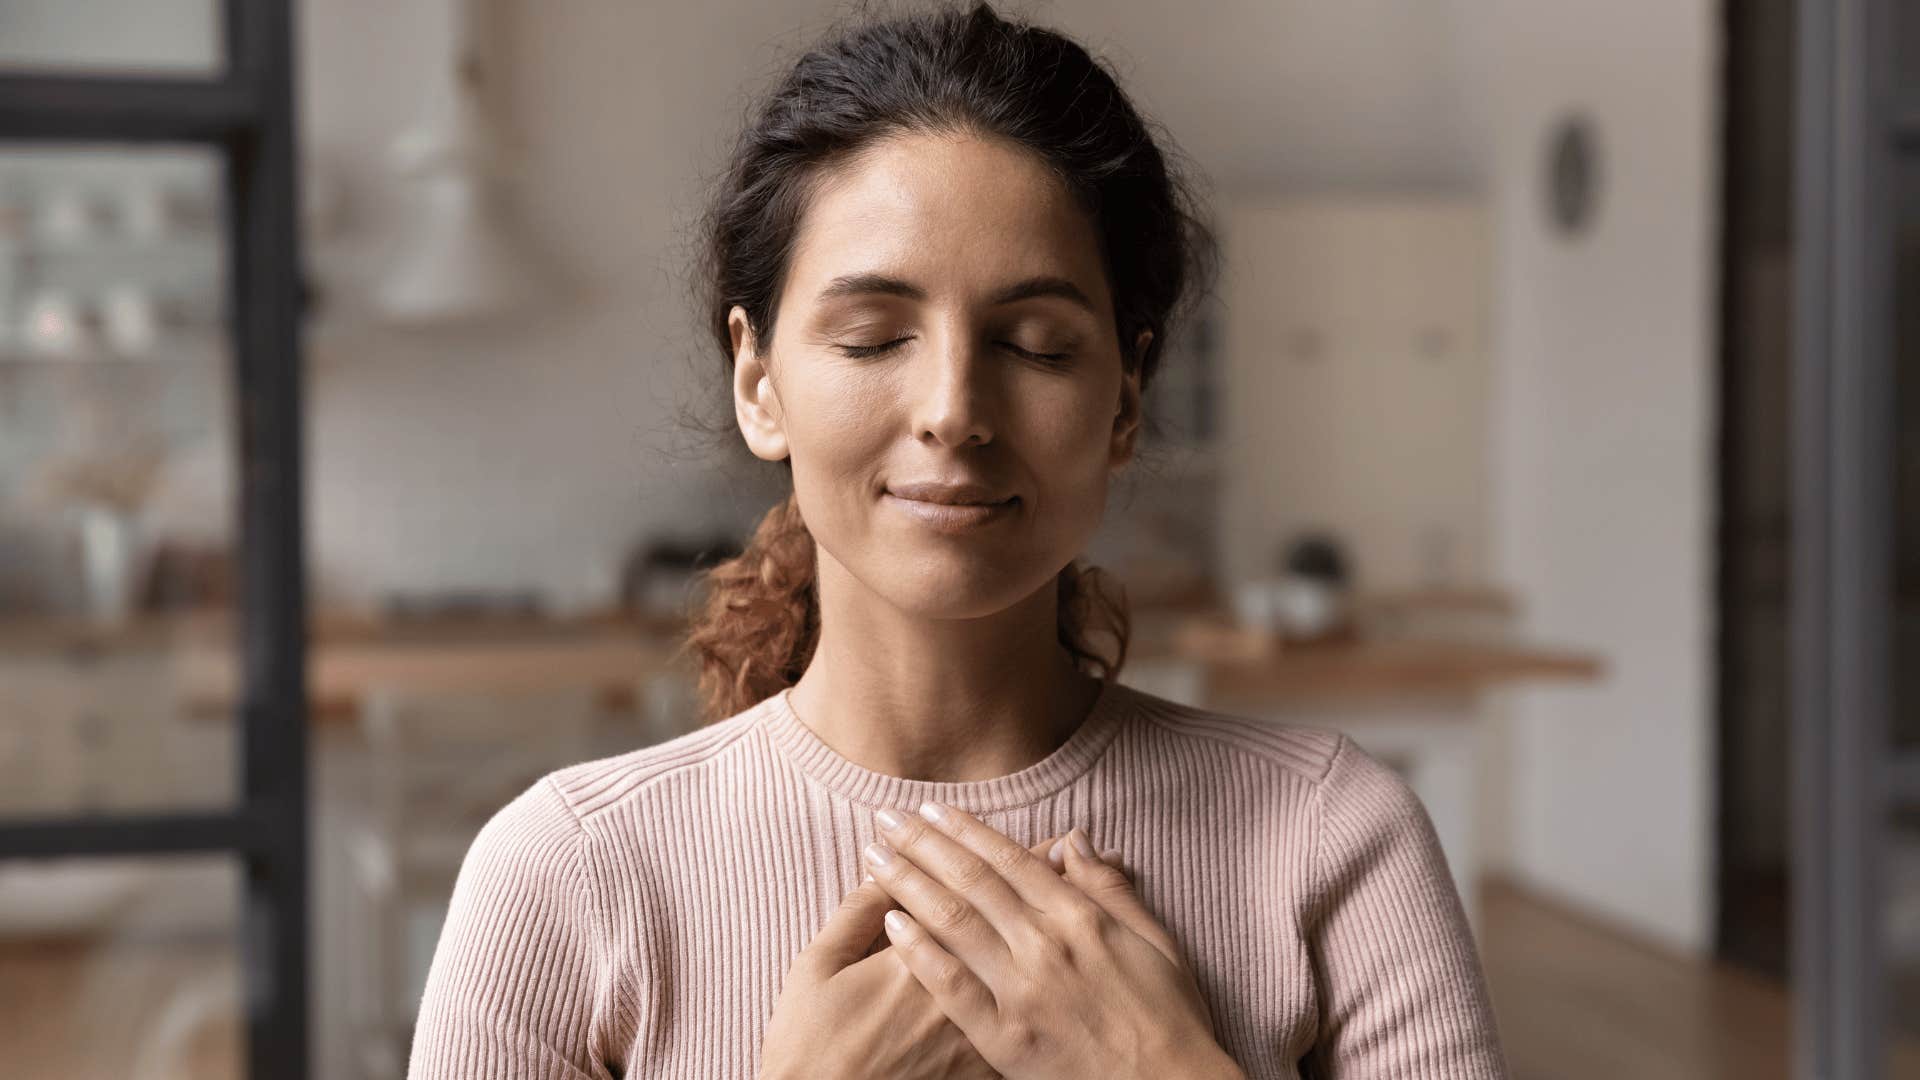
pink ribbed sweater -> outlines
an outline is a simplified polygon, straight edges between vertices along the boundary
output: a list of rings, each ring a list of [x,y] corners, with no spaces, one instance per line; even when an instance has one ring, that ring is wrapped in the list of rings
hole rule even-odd
[[[937,800],[966,809],[1024,845],[1085,825],[1098,846],[1118,849],[1145,902],[1184,946],[1215,1016],[1220,1043],[1251,1078],[1493,1080],[1507,1076],[1486,988],[1468,925],[1426,811],[1399,776],[1339,732],[1192,709],[1109,682],[1079,728],[1047,757],[1013,774],[971,782],[910,781],[863,768],[819,740],[780,693],[728,719],[656,745],[555,771],[499,811],[474,841],[459,874],[418,1015],[409,1074],[414,1080],[613,1077],[750,1078],[758,1072],[763,1031],[791,961],[865,873],[859,851],[875,837],[873,810]]]

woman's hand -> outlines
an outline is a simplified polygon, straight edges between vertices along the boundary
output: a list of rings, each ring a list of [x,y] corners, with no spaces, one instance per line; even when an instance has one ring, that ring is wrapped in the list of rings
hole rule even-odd
[[[854,1080],[869,1077],[909,1080],[968,1080],[998,1076],[924,989],[882,933],[882,917],[894,902],[876,883],[867,882],[848,893],[833,917],[793,960],[762,1043],[762,1080],[808,1077]],[[1054,837],[1034,847],[1034,855],[1045,854],[1059,839]]]
[[[929,803],[920,808],[924,820],[883,811],[876,815],[888,841],[866,849],[874,881],[906,909],[885,919],[886,932],[909,970],[992,1068],[1011,1080],[1122,1080],[1241,1076],[1237,1067],[1215,1041],[1209,1012],[1177,944],[1138,899],[1122,872],[1094,857],[1084,830],[1075,828],[1062,846],[1066,881],[1043,859],[960,810]]]

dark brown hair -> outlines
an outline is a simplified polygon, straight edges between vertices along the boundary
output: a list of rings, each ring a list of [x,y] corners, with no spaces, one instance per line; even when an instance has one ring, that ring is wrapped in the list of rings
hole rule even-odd
[[[805,53],[751,113],[702,221],[699,288],[707,327],[722,354],[730,388],[734,349],[727,319],[734,306],[743,308],[756,342],[770,342],[798,228],[817,180],[828,168],[879,139],[906,133],[963,133],[1009,141],[1044,161],[1094,220],[1110,288],[1123,363],[1137,370],[1143,392],[1159,362],[1171,326],[1203,294],[1217,264],[1216,247],[1188,188],[1106,65],[1061,33],[1007,19],[984,2],[859,21]],[[811,658],[819,633],[814,542],[791,495],[768,511],[742,553],[709,569],[687,646],[701,662],[700,695],[708,722],[732,715],[797,682]],[[1130,627],[1123,593],[1097,568],[1082,568],[1077,560],[1058,575],[1059,640],[1083,668],[1110,680],[1124,663]],[[1143,328],[1154,332],[1146,350],[1130,348]]]

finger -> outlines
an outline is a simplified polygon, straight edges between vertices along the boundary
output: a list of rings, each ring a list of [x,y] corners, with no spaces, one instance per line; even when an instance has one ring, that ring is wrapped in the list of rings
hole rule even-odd
[[[1065,833],[1059,836],[1049,838],[1030,847],[1029,850],[1037,857],[1045,858],[1050,850],[1065,840]],[[884,931],[876,934],[873,943],[864,955],[870,957],[891,946]],[[1056,857],[1050,862],[1057,871],[1064,872],[1064,864]],[[1118,865],[1118,852],[1109,852],[1105,855],[1113,856],[1110,860]],[[870,872],[864,872],[863,882],[872,882],[873,878]]]
[[[994,855],[985,856],[950,834],[951,827],[928,815],[925,808],[937,805],[928,802],[920,815],[905,815],[889,810],[878,812],[874,817],[889,847],[904,854],[916,867],[977,910],[1005,941],[1013,941],[1034,927],[1035,911],[1006,877],[1008,867],[1016,864],[1037,868],[1060,889],[1069,889],[1056,875],[1045,871],[1043,862],[1012,840],[957,810],[945,810],[945,822],[965,817],[977,831],[992,834]],[[942,927],[928,921],[927,929],[938,937]]]
[[[966,881],[965,886],[977,886],[985,902],[980,908],[1009,938],[1033,926],[1031,911],[1056,910],[1073,901],[1072,891],[1042,859],[965,811],[936,802],[923,803],[919,814],[932,828],[923,838],[929,849],[949,854],[960,871],[973,875],[987,869],[996,880]],[[1010,907],[1002,907],[1003,894],[1011,894]],[[1010,924],[998,920],[1003,912],[1012,915]],[[969,897],[976,889],[968,888]]]
[[[864,883],[844,895],[840,906],[796,958],[795,966],[806,965],[817,978],[823,978],[863,958],[872,944],[883,932],[882,918],[893,902],[887,892],[874,883]]]
[[[1049,864],[1055,871],[1064,875],[1066,870],[1064,851],[1068,836],[1064,835],[1035,846],[1032,850],[1037,854],[1044,854]],[[1132,878],[1126,868],[1120,852],[1115,849],[1108,849],[1101,852],[1100,859]]]
[[[986,982],[995,984],[1010,968],[1011,950],[997,928],[963,895],[952,891],[905,855],[883,842],[874,842],[863,851],[877,885],[885,890],[924,930]]]
[[[997,1014],[996,1001],[989,987],[979,979],[973,970],[942,947],[940,943],[906,912],[892,911],[885,920],[884,931],[902,963],[933,999],[936,1005],[977,1047],[987,1038]]]
[[[1062,845],[1066,868],[1065,880],[1078,888],[1117,921],[1152,944],[1177,965],[1184,967],[1186,962],[1176,942],[1140,899],[1123,871],[1111,864],[1090,854],[1093,848],[1084,830],[1076,826]]]
[[[1053,837],[1030,846],[1028,850],[1037,857],[1046,859],[1051,848],[1065,837]]]
[[[1035,857],[1045,858],[1056,872],[1064,874],[1065,865],[1058,846],[1066,841],[1066,833],[1040,841],[1028,849]],[[889,947],[889,940],[884,932],[879,932],[864,956],[870,957]],[[1122,867],[1120,852],[1108,849],[1101,857],[1116,867]],[[869,883],[874,880],[870,872],[863,872],[863,881]]]
[[[1047,858],[1049,851],[1065,840],[1065,833],[1036,843],[1028,849],[1037,857]],[[868,955],[870,956],[888,947],[888,939],[883,932],[877,935]],[[1056,851],[1049,863],[1058,871],[1064,873],[1064,864]],[[1119,855],[1117,851],[1110,851],[1102,855],[1110,861],[1119,866]],[[874,880],[871,872],[863,871],[863,882],[870,882]]]

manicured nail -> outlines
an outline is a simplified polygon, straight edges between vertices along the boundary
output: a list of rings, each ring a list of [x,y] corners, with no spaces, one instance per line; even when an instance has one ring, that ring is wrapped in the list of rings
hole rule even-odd
[[[867,860],[875,866],[885,866],[891,862],[894,857],[894,853],[882,844],[872,843],[865,848],[864,853]]]
[[[1049,850],[1048,861],[1057,868],[1064,862],[1064,840],[1056,840]]]
[[[882,827],[888,830],[893,830],[898,828],[902,825],[904,820],[900,814],[889,808],[880,808],[875,813],[875,817]]]
[[[905,934],[906,929],[906,920],[904,914],[898,910],[891,910],[884,916],[884,923],[890,934],[895,935]]]
[[[1082,829],[1076,827],[1069,834],[1069,838],[1081,855],[1090,858],[1096,857],[1090,841]]]
[[[938,824],[946,818],[946,809],[941,803],[928,801],[922,804],[919,811],[922,816],[929,821]]]

